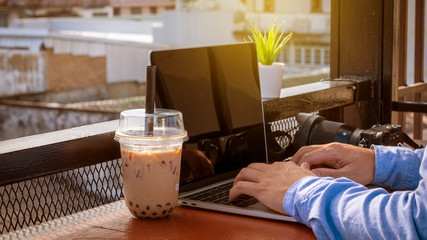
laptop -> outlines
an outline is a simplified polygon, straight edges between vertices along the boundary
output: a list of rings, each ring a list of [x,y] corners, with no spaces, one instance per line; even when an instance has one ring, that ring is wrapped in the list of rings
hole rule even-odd
[[[228,193],[238,172],[243,168],[254,162],[261,162],[268,163],[267,145],[262,100],[260,91],[257,56],[254,42],[233,44],[162,50],[152,50],[149,54],[149,63],[156,66],[156,108],[176,109],[182,112],[189,140],[184,142],[181,169],[179,203],[184,206],[193,207],[244,215],[278,220],[295,221],[292,217],[278,213],[268,208],[252,197],[244,196],[235,203],[228,202]]]

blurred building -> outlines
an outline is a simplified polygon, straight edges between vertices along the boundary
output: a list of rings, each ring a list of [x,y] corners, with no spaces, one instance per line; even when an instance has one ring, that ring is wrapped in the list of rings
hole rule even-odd
[[[13,21],[13,20],[18,18],[51,17],[78,16],[75,11],[77,9],[92,9],[95,11],[99,11],[96,9],[103,9],[109,5],[110,0],[0,0],[0,27],[6,27],[10,25]]]
[[[0,57],[4,59],[0,72],[4,76],[1,84],[0,97],[27,93],[60,90],[126,81],[145,82],[145,70],[142,66],[147,64],[147,54],[150,49],[160,48],[231,43],[243,41],[249,33],[246,20],[252,22],[263,30],[267,29],[272,19],[277,16],[279,21],[286,21],[282,28],[285,33],[292,31],[294,35],[277,60],[287,63],[286,75],[329,66],[330,0],[301,0],[297,1],[287,0],[176,0],[161,0],[157,1],[145,0],[76,0],[70,1],[62,0],[16,0],[0,1],[0,13],[4,13],[0,21],[9,28],[0,28]],[[141,17],[147,14],[151,18],[128,18],[128,14]],[[97,14],[100,10],[107,9],[105,14]]]
[[[0,109],[2,113],[0,117],[2,137],[18,137],[12,134],[33,134],[102,121],[115,116],[108,115],[92,105],[88,108],[82,109],[88,102],[98,100],[119,99],[114,104],[125,102],[141,104],[141,99],[129,100],[128,97],[144,95],[145,75],[145,67],[148,63],[148,52],[152,49],[240,42],[249,34],[246,19],[266,30],[273,17],[278,16],[279,20],[287,20],[282,29],[286,32],[294,31],[294,37],[288,44],[279,59],[287,64],[285,74],[298,74],[328,66],[329,52],[329,19],[328,4],[331,0],[319,1],[304,0],[294,1],[272,1],[213,0],[141,1],[111,0],[80,0],[0,1],[0,31]],[[96,101],[96,105],[104,104]],[[298,79],[297,84],[303,83]]]
[[[171,10],[175,9],[175,0],[110,0],[110,5],[113,9],[114,13],[114,16],[135,16],[149,14],[159,14],[163,13],[163,11],[167,10]]]

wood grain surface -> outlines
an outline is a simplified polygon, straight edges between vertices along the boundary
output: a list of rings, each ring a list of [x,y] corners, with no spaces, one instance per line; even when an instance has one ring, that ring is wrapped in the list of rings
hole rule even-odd
[[[149,220],[140,220],[132,217],[126,208],[121,209],[95,218],[87,221],[82,222],[33,238],[33,240],[44,239],[144,239],[148,240],[171,239],[203,239],[207,240],[212,239],[228,239],[232,240],[245,239],[259,240],[284,239],[316,239],[311,229],[302,224],[278,221],[274,221],[209,211],[179,207],[174,210],[172,215],[166,218]]]

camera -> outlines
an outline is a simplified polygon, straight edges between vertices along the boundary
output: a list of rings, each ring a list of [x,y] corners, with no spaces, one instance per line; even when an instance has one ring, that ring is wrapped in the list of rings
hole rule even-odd
[[[295,151],[304,146],[315,144],[324,144],[332,142],[338,142],[345,143],[367,148],[374,144],[377,145],[392,145],[396,146],[405,142],[415,148],[423,147],[418,145],[403,132],[400,125],[387,124],[381,125],[375,125],[369,129],[364,130],[352,127],[344,123],[329,121],[318,115],[306,113],[298,113],[296,119],[299,124],[299,129],[294,136],[293,147]]]

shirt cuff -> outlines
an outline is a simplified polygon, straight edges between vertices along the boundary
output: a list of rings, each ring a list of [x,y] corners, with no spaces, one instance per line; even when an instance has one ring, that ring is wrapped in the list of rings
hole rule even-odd
[[[389,176],[390,172],[390,168],[392,168],[391,160],[391,156],[387,156],[388,154],[387,149],[382,147],[383,146],[378,146],[372,145],[372,147],[375,151],[375,171],[374,178],[372,184],[375,185],[382,185],[386,180]]]
[[[310,210],[309,204],[310,196],[314,193],[323,188],[334,178],[323,178],[311,176],[307,176],[300,179],[292,185],[285,195],[282,206],[284,211],[289,215],[296,219],[297,221],[308,225],[308,218]]]
[[[387,186],[393,189],[411,189],[416,187],[420,179],[419,172],[418,174],[420,160],[419,160],[417,155],[411,149],[403,147],[390,147],[377,145],[379,146],[373,146],[375,153],[375,172],[374,179],[372,183],[374,185],[383,186]]]

